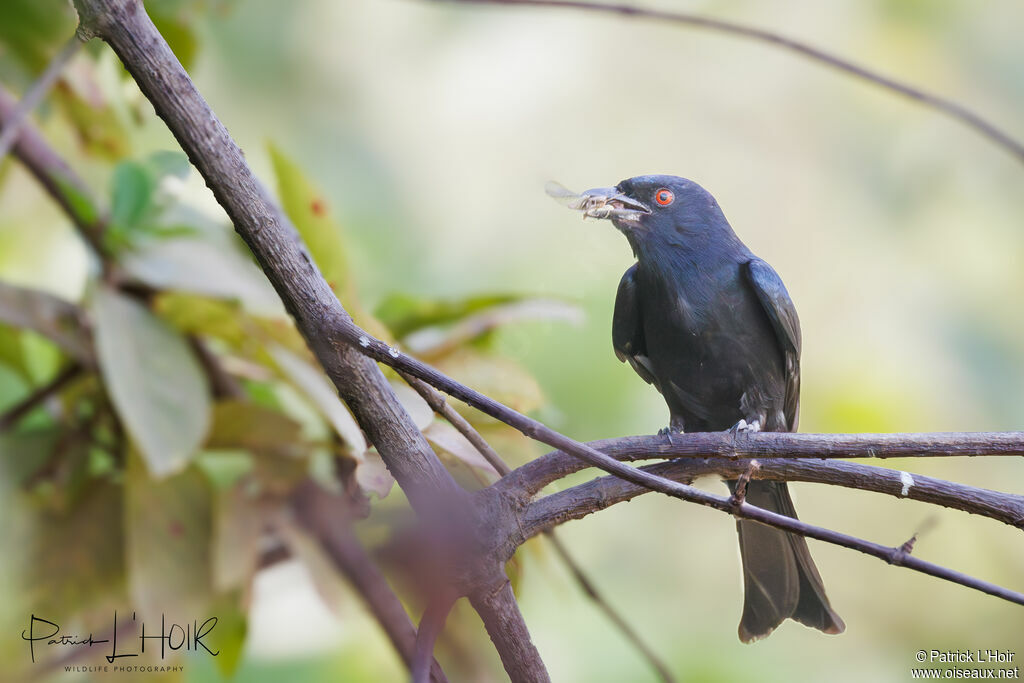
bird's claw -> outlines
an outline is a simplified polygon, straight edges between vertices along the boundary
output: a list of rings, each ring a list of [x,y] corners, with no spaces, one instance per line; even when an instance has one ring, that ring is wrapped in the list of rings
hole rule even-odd
[[[667,437],[668,442],[670,445],[674,445],[673,434],[683,433],[683,429],[676,428],[670,425],[670,426],[659,429],[657,433],[659,436],[663,436]]]
[[[754,420],[748,423],[746,420],[741,418],[729,431],[732,436],[736,437],[739,433],[748,434],[758,433],[761,429],[759,420]]]

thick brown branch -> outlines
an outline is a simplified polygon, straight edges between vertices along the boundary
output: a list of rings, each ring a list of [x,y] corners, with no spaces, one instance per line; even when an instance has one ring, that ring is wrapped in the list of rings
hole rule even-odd
[[[544,683],[551,680],[531,639],[527,628],[517,604],[510,584],[505,580],[496,591],[486,591],[469,596],[471,604],[481,617],[491,639],[499,653],[503,665],[513,683]]]
[[[401,405],[378,368],[352,350],[329,343],[334,331],[351,325],[351,321],[318,270],[294,228],[270,198],[245,161],[241,151],[202,97],[137,0],[74,0],[80,19],[79,33],[85,37],[98,36],[110,44],[194,164],[273,284],[309,345],[415,508],[421,512],[433,508],[437,500],[455,499],[460,491]]]
[[[711,30],[775,46],[908,98],[949,117],[975,131],[1024,162],[1024,144],[978,114],[951,99],[934,94],[884,75],[818,48],[775,32],[734,22],[682,12],[649,9],[619,4],[606,4],[581,0],[456,0],[468,4],[520,5],[592,11],[653,20]]]
[[[708,493],[689,485],[673,481],[660,475],[656,467],[637,468],[625,465],[590,446],[577,442],[506,406],[455,381],[423,363],[400,352],[371,337],[347,319],[340,329],[342,341],[352,344],[352,336],[364,353],[385,363],[398,370],[411,374],[456,397],[474,407],[518,429],[531,438],[556,447],[577,458],[638,486],[684,500],[714,508],[731,514],[802,535],[857,550],[906,567],[983,591],[1024,605],[1024,595],[912,557],[898,563],[891,548],[819,527],[745,503],[736,507],[729,498]],[[1018,433],[1010,433],[1010,448],[1019,449]],[[934,439],[937,435],[922,435],[924,439]],[[498,494],[507,495],[510,491],[498,490]]]
[[[737,436],[727,432],[696,432],[683,434],[673,434],[671,440],[663,436],[632,436],[591,442],[587,445],[618,459],[627,461],[652,459],[725,457],[732,458],[793,458],[818,459],[940,457],[965,456],[1024,456],[1024,432],[956,432],[938,433],[832,434],[769,432]],[[551,452],[523,465],[494,485],[513,495],[531,497],[548,484],[587,467],[579,459],[560,452]]]
[[[543,531],[560,558],[584,593],[606,616],[612,623],[649,663],[663,681],[670,683],[676,679],[665,664],[601,593],[552,528]],[[442,416],[463,435],[501,476],[506,476],[512,471],[510,467],[469,422],[450,405],[441,394],[428,384],[407,373],[401,373],[402,378],[413,387],[435,412]]]

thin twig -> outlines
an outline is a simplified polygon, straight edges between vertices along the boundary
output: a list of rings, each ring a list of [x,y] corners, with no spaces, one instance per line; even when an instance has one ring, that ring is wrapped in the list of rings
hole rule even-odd
[[[79,16],[79,36],[98,36],[109,44],[200,173],[282,299],[295,324],[417,512],[436,515],[438,504],[455,505],[463,493],[400,403],[378,367],[351,349],[332,346],[331,331],[349,317],[318,269],[295,228],[271,198],[244,159],[241,150],[209,106],[147,14],[140,0],[73,0]]]
[[[667,683],[672,683],[677,680],[668,667],[652,649],[647,645],[639,634],[610,604],[598,591],[595,585],[584,572],[579,564],[564,545],[559,537],[554,533],[554,529],[548,529],[544,532],[556,551],[585,593],[598,607],[650,664],[661,679]]]
[[[753,506],[745,502],[735,506],[731,497],[706,494],[709,499],[709,506],[745,519],[750,519],[805,536],[855,550],[904,567],[977,590],[1024,606],[1024,594],[912,556],[903,557],[899,546],[890,547],[824,528]],[[553,525],[577,518],[648,492],[645,486],[625,481],[617,477],[603,477],[541,499],[531,504],[523,521],[522,530],[527,538]],[[748,464],[745,460],[734,463],[723,460],[706,463],[679,460],[643,467],[642,470],[663,478],[668,477],[691,482],[695,476],[720,471],[722,467],[732,466],[734,471],[728,476],[737,477],[747,470]],[[775,462],[761,460],[760,477],[772,471]],[[832,465],[840,463],[802,463],[800,464]]]
[[[664,682],[671,683],[676,680],[667,666],[643,640],[638,633],[598,590],[594,582],[589,578],[553,529],[549,528],[543,532],[584,593],[606,616],[612,623],[649,663]],[[428,404],[434,411],[443,417],[464,436],[503,478],[513,470],[468,421],[445,400],[444,396],[425,382],[407,373],[400,373],[403,378]]]
[[[20,160],[71,219],[86,242],[98,256],[103,254],[102,236],[106,226],[106,217],[99,211],[97,202],[86,184],[56,152],[50,147],[36,129],[23,118],[13,146],[14,155]],[[20,106],[8,90],[0,84],[0,123],[4,131],[16,129],[12,125]]]
[[[20,129],[31,113],[48,93],[68,62],[83,44],[76,35],[72,35],[25,94],[9,119],[4,123],[0,137],[0,163],[4,159],[16,140]]]
[[[344,320],[335,330],[338,341],[353,345],[365,354],[401,371],[411,374],[499,420],[518,429],[531,438],[546,443],[632,484],[684,500],[710,507],[785,530],[857,550],[892,562],[891,548],[819,527],[767,510],[744,503],[737,509],[732,506],[729,498],[711,494],[689,485],[676,482],[659,475],[656,468],[637,468],[625,465],[592,447],[575,441],[444,375],[433,368],[374,339],[349,320]],[[1024,595],[959,573],[943,567],[911,558],[903,566],[1024,604]],[[1019,454],[1024,446],[1019,433],[1010,433],[1010,448]],[[931,440],[942,435],[920,435],[922,439]],[[752,443],[767,434],[752,435]]]
[[[631,17],[644,18],[711,30],[776,46],[915,101],[948,117],[972,129],[1014,156],[1024,163],[1024,144],[1003,130],[968,108],[948,98],[934,94],[884,75],[818,48],[775,32],[735,22],[682,12],[650,9],[618,4],[605,4],[580,0],[455,0],[467,4],[516,5],[574,9],[615,14]]]
[[[339,571],[353,586],[383,629],[402,660],[411,671],[415,657],[416,630],[398,597],[393,592],[386,579],[356,537],[349,524],[350,515],[341,500],[332,496],[312,482],[305,482],[292,497],[299,522],[318,540]],[[434,683],[447,683],[446,676],[436,661],[432,661],[428,671]]]
[[[454,595],[447,594],[438,596],[428,604],[417,630],[413,657],[411,667],[411,683],[427,683],[430,679],[431,664],[434,660],[433,654],[436,641],[443,629],[449,613],[454,605],[456,599]]]
[[[980,432],[844,434],[765,432],[734,438],[727,432],[695,432],[673,435],[671,440],[657,436],[630,436],[590,442],[591,447],[621,460],[636,460],[682,458],[752,458],[843,459],[860,458],[885,459],[898,458],[976,456],[1024,456],[1024,432]],[[577,458],[558,451],[546,454],[523,465],[495,485],[517,495],[532,496],[551,483],[588,466]]]
[[[427,383],[408,373],[399,372],[400,376],[419,394],[435,413],[439,414],[467,439],[487,462],[503,477],[513,470],[468,421],[449,404],[442,395]]]
[[[71,381],[81,374],[83,368],[79,363],[73,362],[66,367],[49,382],[34,391],[0,416],[0,434],[13,426],[42,402],[59,392]]]
[[[889,495],[946,507],[990,518],[1024,530],[1024,496],[988,490],[905,472],[841,461],[795,460],[781,458],[759,460],[758,478],[782,481],[801,481],[839,486]],[[520,530],[526,538],[570,519],[578,518],[636,495],[633,489],[619,487],[613,479],[605,477],[589,481],[539,499],[530,504],[522,520]],[[737,478],[746,472],[748,460],[711,459],[707,460],[679,459],[653,466],[650,470],[673,480],[688,481],[701,476],[717,475],[725,479]]]

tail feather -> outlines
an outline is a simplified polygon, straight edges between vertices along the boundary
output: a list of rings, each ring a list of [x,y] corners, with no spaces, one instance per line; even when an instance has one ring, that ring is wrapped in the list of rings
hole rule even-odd
[[[787,617],[829,634],[843,633],[846,625],[831,607],[822,581],[803,537],[749,520],[738,520],[737,525],[743,569],[745,592],[744,609],[738,631],[741,642],[751,642],[766,637]],[[753,480],[748,483],[746,500],[753,505],[791,517],[797,518],[786,483]],[[736,482],[727,481],[731,490]]]

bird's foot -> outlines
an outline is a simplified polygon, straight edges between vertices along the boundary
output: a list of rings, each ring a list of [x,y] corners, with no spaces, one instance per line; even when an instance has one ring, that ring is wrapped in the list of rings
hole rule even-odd
[[[673,434],[681,434],[685,432],[682,425],[673,420],[669,426],[659,429],[658,435],[667,437],[668,442],[670,445],[674,445]]]
[[[748,423],[745,419],[740,419],[729,431],[732,436],[735,437],[740,433],[749,434],[760,432],[761,428],[759,420],[754,420]]]

